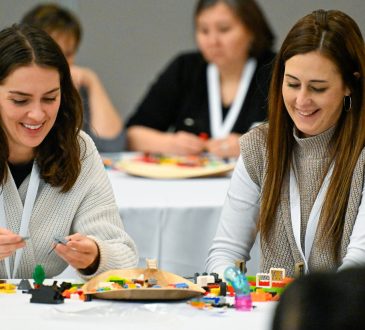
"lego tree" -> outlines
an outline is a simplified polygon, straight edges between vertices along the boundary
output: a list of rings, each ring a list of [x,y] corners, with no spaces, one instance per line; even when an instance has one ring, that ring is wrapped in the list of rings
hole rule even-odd
[[[45,272],[42,266],[37,264],[33,272],[32,276],[36,285],[40,286],[42,285],[45,278]]]

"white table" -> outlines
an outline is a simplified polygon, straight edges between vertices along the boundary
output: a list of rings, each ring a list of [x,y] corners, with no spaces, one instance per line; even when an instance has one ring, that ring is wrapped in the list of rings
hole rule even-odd
[[[115,194],[117,204],[126,230],[136,242],[139,251],[140,261],[139,266],[144,267],[146,258],[157,258],[159,268],[168,271],[184,276],[192,275],[196,272],[204,271],[205,260],[215,234],[222,208],[230,181],[230,177],[175,180],[161,180],[133,177],[119,171],[109,170],[108,174]],[[258,272],[258,255],[256,247],[251,255],[252,259],[248,265],[250,275]]]
[[[18,293],[14,294],[0,294],[1,328],[13,330],[37,330],[42,329],[57,330],[74,329],[81,330],[110,329],[137,330],[141,329],[156,330],[172,329],[177,330],[207,329],[211,330],[234,329],[239,328],[261,330],[271,330],[271,322],[276,302],[262,303],[256,303],[256,308],[250,312],[240,312],[230,309],[223,313],[216,310],[212,312],[207,310],[197,310],[184,302],[142,303],[102,300],[94,300],[90,302],[83,302],[66,299],[65,303],[57,305],[37,304],[29,302],[30,298],[28,294]]]

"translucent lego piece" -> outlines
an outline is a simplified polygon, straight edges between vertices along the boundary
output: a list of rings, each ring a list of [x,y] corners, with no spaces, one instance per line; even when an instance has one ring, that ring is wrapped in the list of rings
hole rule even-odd
[[[250,292],[250,287],[246,277],[237,267],[230,266],[226,269],[224,273],[224,277],[228,283],[232,286],[235,292],[235,309],[241,311],[248,311],[252,310],[252,302]]]

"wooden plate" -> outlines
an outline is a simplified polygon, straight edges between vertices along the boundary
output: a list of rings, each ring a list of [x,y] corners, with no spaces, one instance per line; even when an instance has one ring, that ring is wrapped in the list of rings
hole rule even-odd
[[[122,170],[131,175],[150,178],[157,179],[179,179],[199,177],[209,177],[222,176],[226,175],[234,169],[235,164],[234,162],[221,164],[215,166],[207,167],[187,167],[174,165],[164,164],[160,164],[146,163],[141,161],[131,160],[122,160],[115,165],[118,169]]]
[[[156,269],[132,269],[110,270],[95,277],[84,285],[82,288],[85,294],[91,294],[95,297],[101,299],[128,300],[177,300],[186,299],[199,296],[204,294],[205,290],[184,278],[172,273]],[[104,282],[111,276],[117,276],[130,279],[137,278],[143,273],[145,279],[151,278],[155,278],[157,282],[162,288],[148,288],[124,289],[101,292],[96,292],[94,291],[99,282]],[[173,283],[185,283],[189,285],[189,289],[179,289],[171,287],[163,287]]]

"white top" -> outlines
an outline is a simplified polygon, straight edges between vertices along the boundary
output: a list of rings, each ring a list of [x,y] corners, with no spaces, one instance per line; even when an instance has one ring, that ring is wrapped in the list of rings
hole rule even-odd
[[[224,272],[225,268],[234,264],[235,260],[240,259],[249,260],[251,248],[255,240],[257,221],[260,203],[261,188],[252,181],[246,169],[241,157],[239,157],[235,168],[222,212],[218,229],[208,256],[206,264],[206,268],[208,272],[216,272],[220,273]],[[348,248],[339,270],[349,267],[365,264],[365,205],[364,198],[362,198]],[[365,186],[361,195],[364,196]]]

